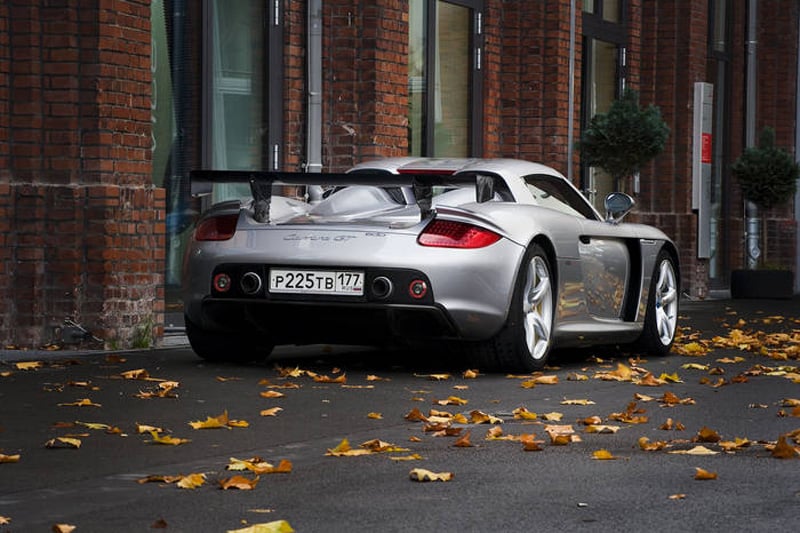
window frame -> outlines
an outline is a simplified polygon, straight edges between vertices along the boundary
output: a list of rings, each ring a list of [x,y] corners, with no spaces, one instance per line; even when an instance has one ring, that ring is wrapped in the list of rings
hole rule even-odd
[[[424,94],[421,117],[422,143],[420,156],[425,157],[436,153],[435,130],[428,118],[436,112],[436,93],[431,88],[433,84],[437,53],[436,47],[430,44],[436,42],[436,25],[438,4],[442,2],[466,8],[471,10],[471,17],[469,35],[469,44],[471,61],[469,73],[469,131],[468,135],[469,143],[467,154],[471,157],[481,157],[483,153],[483,137],[482,133],[483,115],[483,47],[484,43],[483,28],[483,16],[484,0],[435,0],[425,1],[424,26],[425,44],[426,42],[424,73]]]

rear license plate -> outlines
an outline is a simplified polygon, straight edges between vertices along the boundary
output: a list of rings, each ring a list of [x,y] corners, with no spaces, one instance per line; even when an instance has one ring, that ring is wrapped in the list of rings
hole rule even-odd
[[[361,296],[364,292],[364,272],[356,271],[332,271],[277,269],[270,269],[269,290],[272,293],[315,294],[334,295]]]

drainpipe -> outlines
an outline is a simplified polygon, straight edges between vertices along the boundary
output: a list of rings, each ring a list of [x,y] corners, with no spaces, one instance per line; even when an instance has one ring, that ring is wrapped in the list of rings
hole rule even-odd
[[[756,93],[757,37],[757,0],[748,0],[747,9],[746,73],[746,96],[745,123],[746,147],[751,147],[755,145]],[[761,254],[760,245],[760,227],[761,223],[757,207],[753,202],[746,201],[745,211],[746,217],[746,240],[747,268],[752,269],[756,268]]]
[[[322,0],[308,0],[307,31],[308,38],[307,45],[307,82],[308,86],[307,105],[307,122],[306,155],[305,172],[322,172],[322,150],[321,146],[322,132],[322,18]]]
[[[576,0],[571,0],[570,5],[570,27],[569,32],[570,36],[569,59],[569,76],[568,99],[568,127],[567,178],[572,180],[573,172],[573,164],[574,148],[573,144],[574,128],[575,78],[575,62],[576,54],[575,45],[576,23]]]

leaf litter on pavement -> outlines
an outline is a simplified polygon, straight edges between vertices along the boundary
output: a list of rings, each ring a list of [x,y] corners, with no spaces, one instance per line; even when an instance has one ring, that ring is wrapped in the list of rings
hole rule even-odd
[[[335,458],[384,455],[394,462],[427,460],[413,449],[414,444],[444,438],[455,453],[470,453],[470,449],[510,442],[518,444],[508,452],[546,451],[550,447],[580,446],[592,460],[616,463],[618,459],[635,460],[636,452],[694,456],[700,458],[741,453],[748,450],[764,450],[770,457],[783,460],[800,458],[800,429],[772,436],[771,440],[752,440],[743,435],[722,435],[708,427],[701,427],[694,436],[674,437],[687,428],[674,417],[653,417],[654,412],[668,409],[674,413],[698,404],[695,399],[682,396],[672,388],[691,381],[710,387],[747,386],[749,378],[787,379],[800,384],[800,332],[797,319],[771,316],[748,322],[740,319],[731,322],[728,333],[707,339],[692,329],[681,327],[672,352],[690,359],[673,374],[651,372],[640,358],[610,361],[594,358],[587,367],[560,375],[555,370],[506,377],[526,389],[545,387],[551,391],[570,383],[570,395],[562,395],[561,405],[589,412],[563,422],[564,412],[537,413],[521,405],[510,413],[498,413],[481,405],[468,409],[470,386],[457,380],[479,381],[483,375],[478,368],[458,373],[413,374],[430,382],[448,383],[459,395],[443,395],[430,401],[435,407],[424,412],[415,406],[403,416],[408,424],[419,424],[419,434],[408,439],[411,447],[401,446],[375,438],[354,448],[345,437],[323,455]],[[307,369],[275,367],[274,376],[261,379],[253,396],[273,400],[284,400],[288,394],[303,394],[303,388],[340,387],[344,390],[365,389],[383,386],[392,379],[369,374],[360,385],[338,368],[324,374]],[[210,485],[222,490],[259,491],[263,475],[292,473],[293,464],[284,458],[276,465],[255,457],[243,460],[233,459],[223,468],[233,475],[218,475]],[[574,395],[576,386],[596,379],[634,388],[621,410],[598,414],[594,399]],[[153,385],[130,396],[137,399],[169,398],[178,400],[179,381],[154,377],[144,368],[136,368],[108,377]],[[94,431],[126,436],[125,425],[113,422],[75,422],[61,425],[89,429],[85,436],[70,434],[53,437],[44,445],[48,448],[70,448],[81,454],[81,443]],[[137,482],[167,484],[191,491],[206,486],[214,471],[183,474],[146,476]],[[143,443],[192,446],[190,439],[177,437],[157,425],[129,424],[130,433],[150,436]],[[249,429],[249,422],[230,418],[226,408],[221,413],[186,422],[194,429]],[[800,398],[764,399],[764,404],[751,405],[777,417],[800,418]],[[407,476],[414,481],[450,481],[456,479],[454,472],[414,468]],[[605,445],[609,434],[631,439],[630,452],[621,457]],[[68,381],[44,390],[62,394],[66,386],[100,391],[92,381]],[[24,464],[21,453],[0,451],[0,468],[15,468],[14,463]],[[87,398],[57,403],[62,408],[92,407],[101,413],[103,405]],[[16,363],[11,372],[36,372],[48,365],[39,361]],[[694,480],[717,480],[715,472],[695,466]],[[273,418],[286,407],[258,408],[251,413]],[[667,437],[655,439],[644,431],[648,425],[666,433]],[[783,325],[784,332],[772,333],[758,330],[760,324],[767,326]],[[419,389],[409,401],[418,401],[433,391]],[[216,376],[216,383],[240,382],[242,378]],[[486,425],[485,437],[474,438],[476,427]],[[376,420],[392,419],[372,410],[368,416]],[[106,359],[107,364],[123,364],[124,358]],[[747,370],[731,370],[751,361]],[[687,496],[679,492],[669,498],[682,499]],[[512,430],[503,430],[504,423],[511,423]],[[713,355],[720,350],[726,351],[722,357]],[[780,409],[770,413],[770,405]]]

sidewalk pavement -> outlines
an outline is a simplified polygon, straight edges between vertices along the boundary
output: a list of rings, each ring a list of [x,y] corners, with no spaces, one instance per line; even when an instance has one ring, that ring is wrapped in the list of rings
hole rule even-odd
[[[773,316],[800,319],[800,294],[786,299],[733,299],[726,297],[697,300],[684,297],[680,302],[679,327],[686,326],[701,332],[703,338],[710,338],[716,335],[723,334],[727,324],[736,323],[731,317],[738,317],[746,321]],[[0,349],[0,363],[29,360],[58,359],[74,357],[85,357],[115,353],[124,353],[183,348],[189,349],[189,343],[184,331],[182,314],[178,313],[168,313],[165,318],[165,334],[157,346],[153,348],[137,350],[89,350],[67,345],[62,349],[54,350],[37,349],[23,350]],[[320,349],[330,352],[332,347],[320,348],[320,344],[311,346],[277,346],[274,353],[296,353],[303,350]],[[796,322],[778,324],[780,328],[800,329]]]

